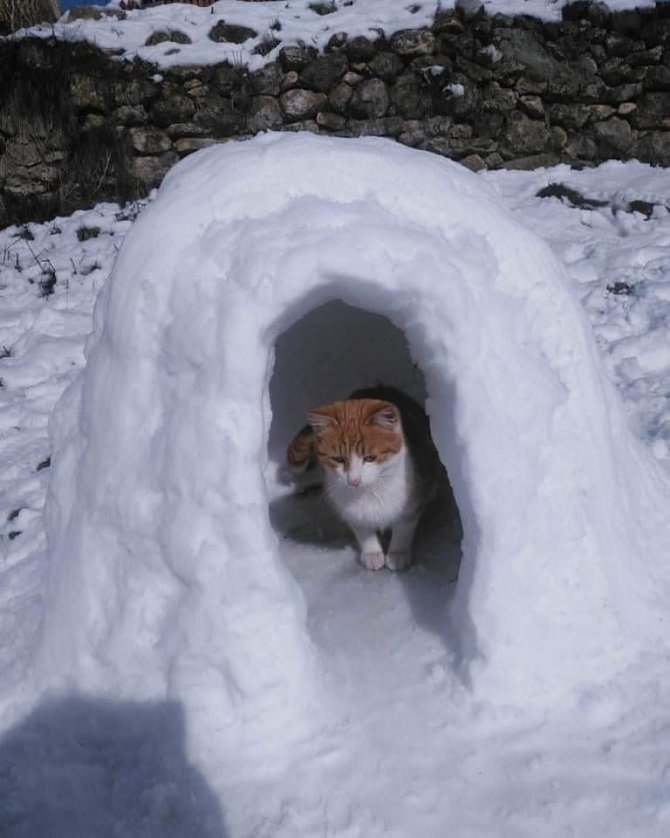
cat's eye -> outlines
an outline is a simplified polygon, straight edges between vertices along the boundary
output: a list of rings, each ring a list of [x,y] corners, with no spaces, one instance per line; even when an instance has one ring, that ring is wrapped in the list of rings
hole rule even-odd
[[[343,464],[347,461],[344,457],[338,456],[333,456],[331,459],[335,462],[339,464]]]
[[[376,455],[368,455],[363,457],[364,462],[373,462],[377,459]]]

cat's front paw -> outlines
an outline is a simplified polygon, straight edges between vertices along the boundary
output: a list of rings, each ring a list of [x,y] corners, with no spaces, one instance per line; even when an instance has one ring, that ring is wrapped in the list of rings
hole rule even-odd
[[[385,565],[389,570],[396,571],[405,570],[411,565],[412,561],[411,554],[408,552],[390,552],[385,558]]]
[[[364,552],[360,554],[360,562],[367,570],[379,570],[384,568],[385,564],[385,558],[383,552],[380,551],[376,552]]]

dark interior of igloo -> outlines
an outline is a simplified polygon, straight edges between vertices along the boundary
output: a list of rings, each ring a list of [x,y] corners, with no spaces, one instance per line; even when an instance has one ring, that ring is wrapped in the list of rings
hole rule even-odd
[[[286,446],[303,425],[308,409],[345,398],[356,389],[380,385],[397,387],[424,407],[427,393],[423,372],[413,360],[404,333],[383,315],[352,306],[337,298],[312,309],[281,333],[275,341],[275,362],[269,390],[272,418],[268,441],[270,513],[272,525],[283,540],[333,549],[356,548],[353,536],[330,509],[314,477],[298,484],[289,479],[284,467]],[[428,571],[443,586],[456,581],[460,562],[461,525],[455,501],[447,487],[422,517],[416,532],[413,551],[415,567]]]

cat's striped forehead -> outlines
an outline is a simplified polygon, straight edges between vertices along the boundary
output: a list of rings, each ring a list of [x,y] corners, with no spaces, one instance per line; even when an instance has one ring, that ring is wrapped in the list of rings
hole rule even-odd
[[[403,444],[399,413],[396,407],[388,402],[375,399],[348,399],[317,408],[310,412],[308,418],[316,433],[315,446],[317,455],[323,460],[333,457],[349,457],[354,454],[361,456],[375,456],[382,460],[398,452]]]

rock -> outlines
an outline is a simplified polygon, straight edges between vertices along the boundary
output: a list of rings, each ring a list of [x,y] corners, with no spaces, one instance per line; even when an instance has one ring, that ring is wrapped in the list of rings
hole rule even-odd
[[[614,116],[607,120],[595,123],[592,129],[598,145],[600,149],[607,153],[614,153],[618,155],[622,155],[629,149],[633,142],[633,133],[631,127],[627,121],[619,117]]]
[[[519,111],[513,111],[510,117],[504,136],[505,144],[515,156],[526,155],[536,152],[541,152],[545,150],[550,138],[550,132],[546,125],[542,122],[530,119]]]
[[[644,86],[646,90],[653,91],[670,91],[670,66],[666,65],[654,67],[649,69],[646,75]]]
[[[345,114],[349,103],[353,95],[354,89],[344,82],[342,82],[331,91],[328,97],[328,103],[331,110],[336,113],[341,115]]]
[[[131,162],[131,174],[145,188],[149,188],[158,186],[167,172],[179,159],[177,152],[168,152],[158,157],[148,156],[136,157]]]
[[[300,81],[302,85],[311,90],[323,93],[331,90],[341,78],[347,69],[347,60],[340,52],[316,57],[306,65],[300,74]]]
[[[556,166],[560,161],[560,156],[554,153],[548,152],[540,153],[506,160],[504,163],[505,168],[515,170],[522,170],[529,171],[538,168]]]
[[[132,127],[129,132],[129,135],[132,147],[138,154],[147,155],[156,155],[168,151],[172,148],[172,143],[167,134],[152,127]]]
[[[348,34],[345,32],[337,32],[331,36],[324,50],[326,53],[343,51],[348,41]]]
[[[376,119],[384,116],[388,110],[390,102],[389,93],[384,81],[374,78],[362,82],[356,89],[350,103],[350,111],[353,116],[360,119]]]
[[[258,32],[252,28],[240,25],[232,24],[227,24],[224,20],[220,20],[208,31],[208,37],[213,41],[217,42],[241,44],[258,36]]]
[[[511,112],[516,107],[517,101],[517,94],[512,90],[503,88],[494,81],[483,89],[482,94],[481,106],[485,113],[504,113]]]
[[[234,67],[228,64],[224,64],[216,67],[211,78],[211,84],[220,94],[229,95],[238,94],[243,91],[247,91],[248,81],[245,71],[242,68]]]
[[[261,95],[278,96],[281,90],[283,75],[280,65],[276,62],[272,62],[267,64],[261,69],[250,74],[249,79],[249,88],[252,94]]]
[[[654,93],[646,93],[637,100],[638,105],[638,109],[631,117],[632,123],[635,127],[643,129],[670,129],[670,108],[667,94],[658,92]]]
[[[584,134],[578,134],[578,135],[570,137],[563,151],[571,158],[577,160],[595,160],[597,156],[597,149],[595,141],[590,137]]]
[[[325,94],[303,89],[293,89],[282,94],[280,98],[281,107],[287,119],[291,122],[308,119],[315,116],[319,111],[324,109],[328,100]]]
[[[635,140],[631,149],[631,155],[643,162],[647,162],[662,166],[670,166],[670,132],[652,131],[646,135]]]
[[[285,72],[302,70],[308,63],[316,58],[318,52],[313,47],[297,46],[287,46],[280,51],[279,58],[282,67]]]
[[[176,150],[180,157],[183,157],[200,149],[208,147],[216,143],[218,141],[213,138],[201,137],[184,137],[175,141],[174,145]]]
[[[298,85],[299,81],[299,74],[295,71],[292,70],[287,72],[283,77],[281,85],[281,92],[294,88]]]
[[[391,100],[399,114],[406,119],[421,119],[429,109],[431,102],[430,93],[424,88],[414,76],[401,76],[391,92]]]
[[[591,109],[589,106],[580,104],[555,104],[549,106],[548,113],[550,123],[558,125],[571,130],[579,130],[585,126],[589,120],[591,115]]]
[[[343,131],[346,126],[346,121],[344,117],[338,114],[325,111],[323,111],[316,114],[316,124],[328,131]]]
[[[172,140],[186,137],[201,137],[206,135],[206,129],[192,122],[186,123],[176,123],[167,127],[166,133]]]
[[[144,124],[147,120],[147,113],[144,107],[140,105],[133,106],[125,105],[120,107],[113,112],[113,117],[115,122],[120,125],[135,125]]]
[[[477,172],[486,169],[486,164],[483,158],[478,154],[471,154],[458,161],[464,166],[474,172]]]
[[[194,115],[196,108],[192,100],[186,95],[179,93],[167,93],[155,102],[151,111],[151,116],[154,123],[162,128],[176,122],[187,122]]]
[[[409,58],[427,55],[431,55],[435,49],[435,37],[430,29],[408,29],[396,32],[391,38],[389,44],[391,50],[398,55]]]
[[[152,46],[167,42],[172,42],[182,44],[188,44],[192,43],[191,39],[187,34],[176,29],[168,29],[164,30],[157,30],[151,33],[145,42],[145,46]]]
[[[214,96],[209,96],[195,113],[193,121],[204,128],[208,134],[219,138],[232,136],[243,132],[246,128],[246,99],[243,107],[239,106],[237,101],[233,98]]]
[[[281,108],[278,101],[274,97],[268,96],[259,96],[252,99],[251,107],[247,119],[248,130],[252,133],[256,133],[260,131],[277,129],[282,127],[283,123],[283,117]]]
[[[387,82],[392,82],[404,69],[404,63],[395,53],[389,52],[379,52],[369,63],[369,69],[372,75],[378,77]]]
[[[426,133],[423,124],[417,120],[407,120],[404,125],[404,129],[398,138],[399,142],[411,147],[417,147],[426,140]]]
[[[346,51],[348,59],[352,62],[367,62],[374,58],[377,53],[377,48],[376,43],[363,36],[357,36],[347,41],[346,46]]]
[[[556,78],[562,69],[561,64],[549,54],[545,47],[534,33],[529,30],[516,27],[508,29],[497,29],[494,34],[493,45],[501,53],[502,59],[497,65],[497,71],[500,79],[510,75],[514,76],[521,75],[537,81],[549,81]]]
[[[397,137],[403,132],[404,126],[404,121],[399,117],[385,117],[383,118],[364,120],[348,120],[347,127],[350,135],[354,137],[361,136],[388,136]]]
[[[519,103],[520,109],[532,118],[541,119],[545,116],[544,104],[539,96],[530,95],[520,96]]]

